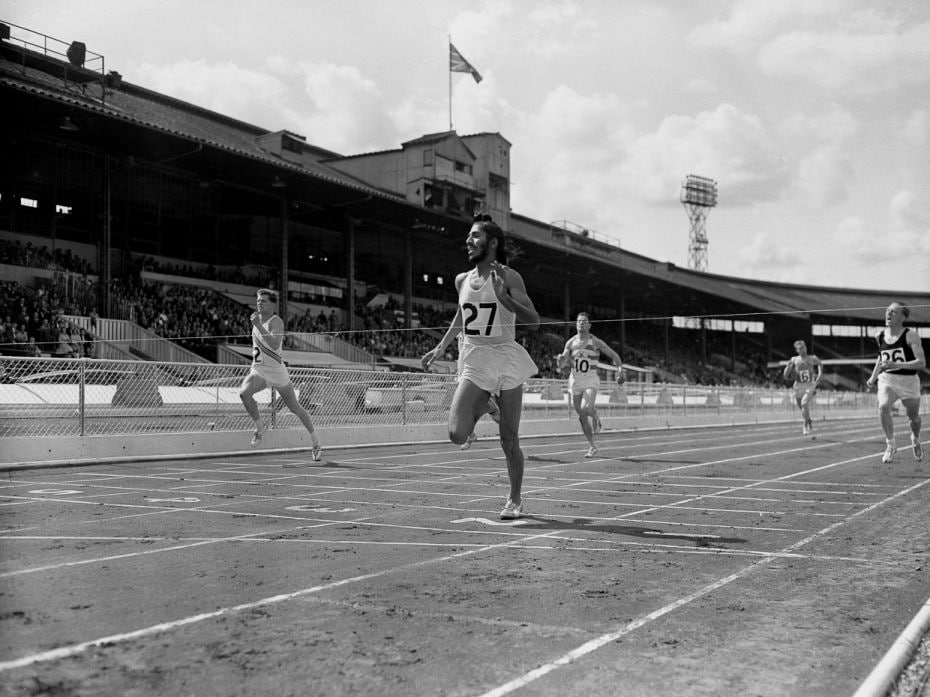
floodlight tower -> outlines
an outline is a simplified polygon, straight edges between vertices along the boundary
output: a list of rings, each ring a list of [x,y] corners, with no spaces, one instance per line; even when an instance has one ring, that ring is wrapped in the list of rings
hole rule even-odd
[[[691,225],[690,233],[688,267],[698,271],[707,271],[707,250],[706,219],[710,211],[717,203],[717,184],[714,180],[704,177],[693,175],[688,175],[682,184],[680,199],[688,214]]]

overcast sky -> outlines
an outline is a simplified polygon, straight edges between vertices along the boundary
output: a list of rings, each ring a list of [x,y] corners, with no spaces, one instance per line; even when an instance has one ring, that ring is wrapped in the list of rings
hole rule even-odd
[[[843,287],[930,292],[930,3],[925,0],[492,0],[485,2],[430,0],[4,0],[0,18],[68,42],[81,40],[124,79],[271,130],[288,129],[325,148],[346,154],[398,148],[403,141],[450,128],[448,38],[485,79],[478,85],[467,73],[452,73],[452,122],[458,133],[498,132],[511,142],[512,209],[542,222],[570,220],[635,253],[688,266],[689,220],[678,198],[683,177],[692,173],[717,180],[720,201],[707,220],[708,271],[746,278]]]

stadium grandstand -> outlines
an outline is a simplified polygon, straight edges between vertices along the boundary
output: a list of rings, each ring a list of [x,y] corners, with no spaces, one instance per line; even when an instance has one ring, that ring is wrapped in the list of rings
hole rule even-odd
[[[3,133],[0,181],[0,268],[3,277],[2,354],[242,364],[249,362],[248,318],[256,287],[286,288],[281,308],[288,330],[286,359],[290,365],[419,371],[419,357],[434,344],[454,312],[453,281],[464,262],[464,238],[476,209],[492,214],[514,243],[514,259],[544,320],[540,332],[523,338],[545,377],[558,377],[552,357],[573,329],[575,312],[587,310],[599,335],[616,347],[639,380],[708,385],[782,385],[778,365],[790,355],[793,340],[803,338],[824,361],[826,388],[862,391],[874,357],[874,336],[891,299],[927,308],[930,294],[891,289],[887,292],[764,282],[695,271],[633,253],[575,224],[544,222],[510,208],[510,144],[501,133],[431,133],[386,151],[344,155],[297,134],[245,123],[127,82],[97,54],[26,28],[5,22],[0,41],[0,86],[8,125]],[[930,315],[925,308],[910,318],[922,336],[930,336]],[[453,370],[455,354],[449,353],[443,369]]]

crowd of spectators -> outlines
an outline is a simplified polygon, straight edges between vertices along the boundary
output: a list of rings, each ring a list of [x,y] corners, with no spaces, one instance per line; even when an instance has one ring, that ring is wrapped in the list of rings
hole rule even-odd
[[[0,264],[7,264],[26,267],[66,271],[82,274],[92,274],[92,267],[90,263],[74,253],[69,249],[56,248],[52,251],[46,245],[38,246],[29,241],[24,244],[19,240],[6,240],[0,239]]]
[[[204,278],[261,286],[273,286],[273,274],[251,269],[218,270],[214,267],[171,265],[146,256],[137,261],[136,272],[128,278],[112,279],[109,286],[110,316],[129,320],[211,360],[216,360],[216,343],[249,343],[251,333],[249,319],[252,308],[211,289],[181,284],[142,282],[138,272],[144,269],[181,277]],[[0,240],[0,262],[59,270],[51,279],[40,279],[31,293],[15,282],[3,282],[0,292],[0,352],[20,355],[93,356],[93,335],[65,320],[63,315],[96,316],[95,304],[101,288],[87,277],[92,267],[71,252]],[[356,329],[349,329],[342,320],[343,312],[331,307],[328,313],[318,306],[292,315],[287,324],[288,333],[325,333],[343,339],[377,358],[419,358],[437,344],[453,317],[453,311],[431,305],[415,304],[409,323],[397,297],[389,295],[384,303],[370,304],[361,299],[356,305]],[[621,348],[615,326],[602,322],[595,332],[615,347],[629,364],[657,367],[660,379],[697,384],[767,384],[772,380],[759,351],[746,350],[739,355],[750,357],[738,362],[727,361],[729,350],[713,332],[708,332],[707,361],[695,356],[693,336],[684,340],[675,329],[669,347],[665,348],[664,329],[643,324],[627,325],[626,345]],[[560,326],[536,332],[519,332],[517,337],[537,363],[540,378],[564,377],[553,358],[562,348],[564,328]],[[457,357],[457,342],[450,344],[444,358],[453,362]],[[285,347],[300,348],[299,343],[289,339]]]
[[[59,296],[46,294],[41,288],[31,295],[20,284],[14,281],[1,281],[0,286],[0,353],[17,356],[94,357],[94,343],[93,336],[64,317],[67,308]]]

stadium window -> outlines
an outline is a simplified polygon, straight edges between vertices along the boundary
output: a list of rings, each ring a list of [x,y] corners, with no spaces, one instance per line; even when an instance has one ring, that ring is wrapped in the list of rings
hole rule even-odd
[[[684,329],[699,329],[701,325],[701,321],[700,318],[694,317],[673,316],[673,327]]]
[[[20,197],[20,204],[24,207],[34,208],[38,208],[38,200],[24,197]]]
[[[73,209],[71,206],[67,206],[59,204],[56,204],[56,213],[60,215],[70,215]]]
[[[436,280],[437,285],[441,286],[444,284],[444,280],[442,276],[438,276],[437,275]]]
[[[422,276],[424,283],[428,283],[429,281],[429,274],[424,273]]]
[[[764,324],[761,322],[739,320],[735,322],[735,331],[746,333],[764,333]]]
[[[433,149],[425,149],[423,152],[423,165],[427,167],[433,165]]]

